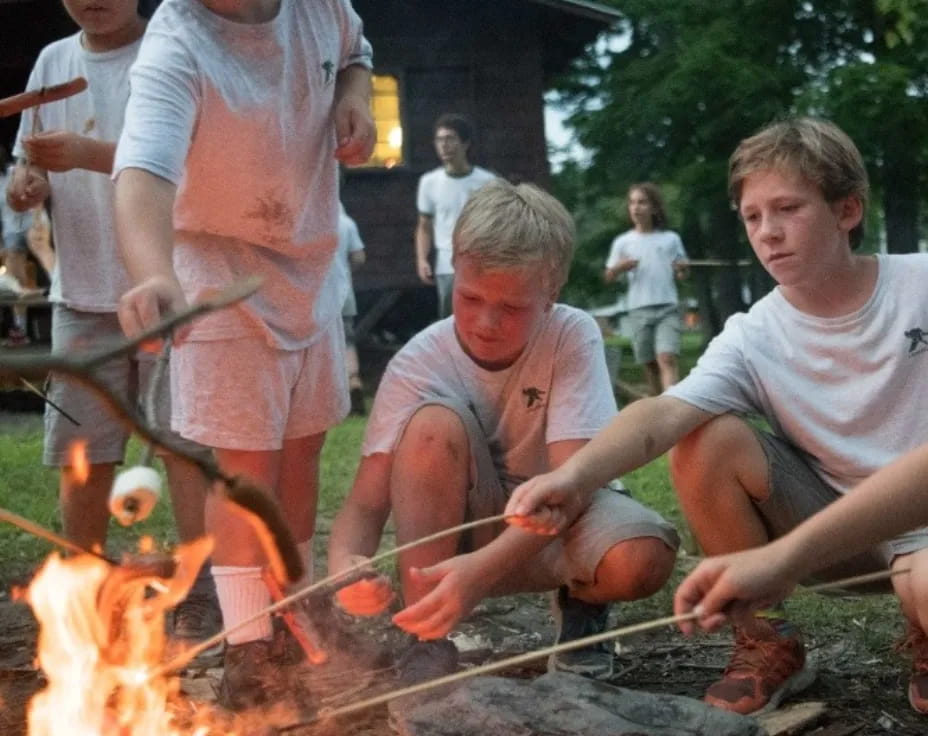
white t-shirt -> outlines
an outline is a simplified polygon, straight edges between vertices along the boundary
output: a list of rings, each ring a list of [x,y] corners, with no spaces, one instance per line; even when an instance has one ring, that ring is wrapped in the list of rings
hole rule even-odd
[[[191,340],[214,340],[262,332],[272,346],[287,349],[306,348],[340,314],[347,284],[330,267],[336,248],[337,192],[334,128],[331,117],[337,72],[351,64],[371,65],[371,50],[362,33],[362,23],[347,0],[282,0],[277,17],[263,24],[240,24],[217,15],[195,0],[164,0],[150,21],[131,78],[132,88],[113,176],[129,166],[144,169],[178,185],[174,214],[175,240],[174,265],[187,297],[192,300],[253,273],[265,279],[259,292],[237,307],[212,314],[194,323]]]
[[[817,475],[843,493],[909,450],[928,441],[928,288],[928,255],[878,256],[879,274],[874,293],[864,306],[852,314],[834,318],[813,317],[797,310],[775,289],[746,312],[729,317],[722,333],[714,339],[689,375],[664,393],[711,413],[757,413],[767,418],[775,432],[804,451]]]
[[[490,451],[503,482],[510,490],[522,481],[548,470],[547,445],[558,441],[591,438],[614,417],[616,406],[605,362],[601,332],[590,315],[569,306],[555,304],[517,361],[502,371],[488,371],[475,364],[463,351],[455,335],[453,316],[439,321],[419,333],[392,359],[380,383],[366,431],[362,454],[392,453],[408,418],[426,399],[437,397],[454,398],[471,407],[487,438]]]
[[[352,269],[350,261],[350,254],[354,252],[363,251],[364,247],[356,222],[346,212],[343,205],[339,202],[339,213],[337,239],[338,248],[336,257],[333,262],[333,269],[341,270],[341,278],[347,283],[348,287],[342,311],[343,316],[353,317],[358,313],[352,283]]]
[[[417,208],[420,214],[433,217],[433,245],[436,251],[434,274],[445,275],[454,273],[452,262],[452,235],[456,221],[471,194],[484,184],[496,178],[494,174],[478,166],[474,166],[469,174],[462,176],[450,176],[442,166],[423,175],[419,180],[417,195]]]
[[[51,282],[50,299],[78,310],[96,312],[115,312],[119,297],[129,288],[130,282],[116,244],[113,210],[113,184],[106,174],[76,168],[67,172],[48,172],[51,194],[49,202],[53,241],[57,251]],[[106,142],[118,141],[129,91],[129,70],[139,51],[141,40],[110,51],[92,52],[83,48],[78,33],[48,45],[40,53],[27,84],[30,90],[84,76],[88,82],[88,90],[66,99],[44,104],[39,109],[38,130],[65,130]],[[20,140],[31,134],[35,107],[23,112],[14,152],[19,157],[25,156]]]
[[[636,259],[639,265],[625,273],[629,282],[626,300],[628,309],[664,304],[678,304],[678,299],[673,264],[687,260],[687,255],[677,233],[667,230],[657,230],[643,233],[635,230],[630,230],[614,238],[606,264],[606,268],[611,268],[624,258]]]

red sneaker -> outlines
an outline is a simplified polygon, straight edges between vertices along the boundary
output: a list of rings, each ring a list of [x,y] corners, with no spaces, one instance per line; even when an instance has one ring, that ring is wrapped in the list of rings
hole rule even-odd
[[[729,663],[721,679],[709,687],[704,698],[707,704],[726,710],[746,715],[761,713],[775,708],[786,698],[808,687],[815,680],[815,671],[806,666],[804,644],[798,632],[790,636],[779,636],[769,623],[758,620],[761,629],[770,629],[759,635],[750,636],[740,627],[735,627],[735,647]]]
[[[908,698],[911,706],[917,713],[928,714],[928,638],[920,627],[909,622],[907,635],[896,647],[897,651],[911,650],[912,656],[912,671],[910,677],[908,689]]]

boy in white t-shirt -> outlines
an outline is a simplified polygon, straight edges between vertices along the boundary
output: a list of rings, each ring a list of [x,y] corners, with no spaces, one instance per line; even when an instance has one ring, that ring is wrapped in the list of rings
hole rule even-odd
[[[643,365],[652,394],[657,395],[679,380],[678,358],[680,351],[681,320],[676,282],[687,275],[687,255],[677,233],[667,229],[667,218],[660,190],[651,182],[632,184],[629,189],[627,206],[634,228],[614,238],[608,257],[604,277],[606,282],[613,282],[625,273],[628,283],[626,302],[628,312],[626,323],[636,363]]]
[[[349,410],[341,313],[347,284],[341,272],[331,267],[337,244],[337,161],[353,165],[368,159],[376,136],[369,109],[371,50],[349,0],[165,0],[153,14],[131,75],[132,87],[114,167],[119,242],[134,286],[120,301],[118,317],[130,336],[156,324],[163,316],[249,275],[263,277],[262,288],[244,302],[196,321],[172,354],[173,429],[212,448],[225,472],[246,477],[276,496],[302,555],[307,580],[311,579],[320,454],[327,430],[342,420]],[[207,499],[207,531],[214,535],[213,571],[226,628],[256,619],[229,634],[219,699],[230,708],[248,707],[275,699],[273,685],[280,680],[270,616],[259,615],[271,600],[261,572],[266,560],[251,525],[212,493]]]
[[[457,218],[471,194],[484,184],[496,177],[493,173],[471,163],[469,159],[474,133],[473,124],[463,115],[450,113],[440,116],[434,126],[434,146],[442,165],[423,175],[419,181],[417,191],[417,207],[419,215],[415,237],[417,274],[423,283],[436,285],[438,300],[438,316],[444,318],[451,314],[454,268],[452,262],[452,234]],[[434,267],[429,261],[434,250]]]
[[[365,247],[355,220],[348,215],[343,205],[339,202],[338,237],[338,253],[333,263],[334,267],[340,269],[344,278],[348,285],[342,311],[342,317],[345,337],[346,355],[345,363],[350,397],[351,414],[362,416],[366,414],[357,346],[355,341],[354,322],[357,311],[357,305],[353,287],[352,272],[362,266],[366,260]]]
[[[928,326],[928,256],[918,254],[891,256],[857,255],[851,248],[860,243],[868,187],[866,170],[855,144],[833,124],[810,117],[776,122],[740,144],[730,160],[730,194],[739,211],[755,254],[779,285],[748,312],[731,317],[688,376],[659,397],[636,402],[623,411],[611,425],[555,472],[533,479],[515,491],[507,511],[525,526],[545,533],[561,528],[559,506],[586,496],[604,479],[633,470],[673,447],[670,470],[683,510],[705,554],[714,555],[755,547],[783,535],[901,455],[923,443],[928,435],[928,347],[911,338]],[[800,633],[777,610],[760,617],[739,619],[735,626],[735,653],[721,680],[707,689],[707,703],[747,714],[773,706],[812,682]],[[908,696],[918,712],[928,712],[928,643],[918,621],[915,602],[928,599],[928,579],[897,575],[891,582],[910,628],[914,665]],[[820,573],[825,580],[907,564],[911,554],[928,547],[928,533],[922,528]],[[761,415],[774,432],[761,431],[737,415]]]
[[[116,314],[118,301],[130,283],[116,246],[113,208],[113,186],[109,175],[129,93],[129,70],[138,53],[146,22],[137,12],[137,0],[113,0],[103,10],[71,0],[64,0],[64,6],[81,30],[42,49],[28,81],[29,90],[57,84],[81,76],[88,80],[88,89],[80,94],[23,112],[14,153],[20,159],[8,185],[7,200],[15,210],[33,209],[48,200],[55,251],[50,297],[53,302],[52,351],[67,354],[123,338]],[[128,432],[95,393],[69,377],[52,374],[48,390],[50,400],[79,422],[79,426],[49,404],[45,413],[44,463],[60,468],[59,494],[64,535],[86,550],[105,546],[109,519],[108,500],[117,465],[124,460]],[[191,541],[204,535],[205,478],[193,464],[176,456],[163,454],[180,540]],[[209,570],[203,570],[189,597],[174,611],[174,635],[187,641],[201,640],[218,632],[221,622]],[[109,389],[128,402],[146,403],[157,356],[140,351],[108,362],[94,373]],[[90,475],[83,481],[72,472],[71,447],[78,441],[85,441]],[[148,418],[158,427],[166,427],[170,410],[169,387],[165,379],[155,400],[157,416]],[[198,444],[186,443],[188,452],[203,452]]]
[[[527,478],[563,463],[616,414],[599,328],[585,312],[555,302],[568,273],[574,245],[573,221],[559,202],[536,187],[497,180],[477,190],[464,208],[454,230],[454,314],[419,333],[392,359],[377,391],[353,488],[333,525],[329,550],[329,573],[338,573],[374,554],[388,516],[392,511],[398,545],[459,524],[500,513],[512,488]],[[410,549],[399,557],[399,574],[405,608],[392,620],[419,640],[400,659],[400,676],[408,682],[454,669],[457,651],[445,635],[485,597],[532,591],[556,591],[554,606],[561,642],[604,630],[609,601],[642,599],[658,590],[670,575],[678,542],[674,529],[657,514],[621,493],[605,487],[571,508],[571,523],[562,538],[550,540],[499,524]],[[381,577],[340,590],[338,600],[349,613],[371,616],[384,610],[392,596],[389,578]],[[550,666],[602,678],[612,674],[612,653],[601,647],[589,647],[551,658]]]

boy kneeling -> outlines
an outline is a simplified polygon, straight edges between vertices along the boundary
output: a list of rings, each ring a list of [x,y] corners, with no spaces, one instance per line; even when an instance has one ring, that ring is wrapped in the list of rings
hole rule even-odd
[[[335,574],[374,554],[388,516],[393,511],[397,546],[470,520],[501,514],[511,490],[523,481],[561,465],[612,419],[616,410],[599,329],[586,313],[554,301],[566,279],[575,243],[572,217],[554,198],[533,186],[494,181],[475,191],[459,217],[453,236],[455,278],[452,316],[434,324],[413,338],[392,360],[378,388],[352,490],[333,525],[329,553],[329,572]],[[543,537],[513,526],[476,527],[472,532],[410,549],[398,557],[404,609],[393,618],[396,625],[418,638],[400,661],[400,678],[408,684],[455,669],[457,651],[444,637],[482,598],[520,592],[557,591],[553,605],[560,643],[604,630],[610,601],[639,599],[654,594],[669,579],[679,539],[670,523],[624,494],[604,487],[570,509],[570,523],[560,537]],[[356,615],[377,615],[393,598],[389,579],[381,576],[343,589],[338,596],[343,609]],[[575,650],[551,659],[549,667],[606,679],[612,672],[612,654],[602,646]]]

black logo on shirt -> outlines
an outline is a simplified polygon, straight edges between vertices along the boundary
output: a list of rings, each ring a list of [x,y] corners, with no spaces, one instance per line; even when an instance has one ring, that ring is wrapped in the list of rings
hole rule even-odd
[[[330,60],[326,60],[321,66],[324,73],[324,84],[327,85],[332,81],[334,74],[334,63]]]
[[[910,356],[917,352],[921,352],[928,349],[928,332],[919,327],[915,327],[905,331],[904,336],[910,340],[910,344],[908,350]],[[920,345],[925,346],[919,349]]]
[[[526,400],[526,408],[532,408],[538,401],[538,403],[542,402],[543,397],[546,392],[540,389],[534,387],[522,388],[522,393]]]

